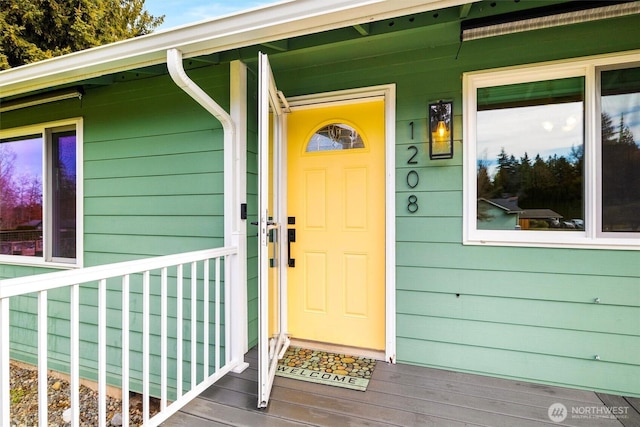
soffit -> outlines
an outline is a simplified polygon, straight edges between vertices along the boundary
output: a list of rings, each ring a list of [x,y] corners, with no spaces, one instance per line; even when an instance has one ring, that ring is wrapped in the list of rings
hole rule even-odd
[[[186,58],[201,56],[311,34],[352,26],[389,18],[468,3],[470,0],[414,0],[401,2],[388,0],[298,0],[282,3],[221,18],[198,23],[90,49],[0,72],[0,92],[3,97],[25,93],[124,71],[152,66],[166,62],[166,50],[172,48],[180,49]]]
[[[252,15],[264,10],[273,12],[270,7],[219,20],[208,21],[113,44],[18,68],[0,73],[0,89],[3,97],[45,90],[52,87],[82,85],[105,85],[166,74],[166,48],[176,47],[184,51],[186,70],[239,59],[250,64],[256,60],[258,50],[268,53],[274,58],[274,68],[300,68],[317,66],[318,58],[325,64],[345,62],[360,58],[374,57],[391,53],[460,44],[459,28],[462,21],[527,10],[565,2],[554,0],[527,0],[497,1],[485,0],[474,3],[456,0],[407,1],[402,8],[380,8],[379,1],[330,0],[334,6],[351,4],[351,10],[329,13],[307,8],[307,15],[295,18],[279,17],[280,22],[289,22],[286,29],[279,29],[276,20],[259,28],[238,30],[234,35],[229,19],[259,19]],[[91,63],[91,56],[122,49],[119,45],[126,45],[122,52],[132,51],[131,56]],[[144,45],[154,45],[156,50],[145,52],[135,44],[154,37],[154,44],[145,41]],[[344,15],[339,22],[326,23],[327,16]],[[225,23],[226,27],[213,30],[213,23]],[[296,0],[295,3],[309,3],[317,0]],[[317,26],[300,29],[312,21]],[[191,36],[198,33],[207,34],[198,38]],[[33,76],[38,70],[43,70],[43,75]],[[288,34],[283,38],[278,38],[278,34]]]

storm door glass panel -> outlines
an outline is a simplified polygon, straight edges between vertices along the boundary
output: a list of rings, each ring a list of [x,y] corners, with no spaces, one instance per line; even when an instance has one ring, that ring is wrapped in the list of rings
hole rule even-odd
[[[43,210],[42,183],[43,141],[41,135],[33,135],[4,140],[0,141],[0,255],[42,256],[43,249],[42,230]]]
[[[640,141],[640,68],[632,68],[601,72],[601,97],[602,161],[602,232],[640,232],[640,149],[639,145]]]
[[[321,128],[314,133],[308,142],[306,148],[306,152],[328,151],[337,150],[343,150],[359,148],[364,148],[364,142],[356,129],[344,123],[332,123]]]
[[[584,145],[584,79],[580,77],[483,88],[477,90],[477,229],[492,230],[536,230],[575,231],[584,229],[584,196],[583,173]]]
[[[53,213],[52,218],[52,257],[59,258],[74,259],[76,255],[76,135],[74,130],[67,132],[53,132],[52,137],[52,162],[53,168],[52,191],[51,200]]]

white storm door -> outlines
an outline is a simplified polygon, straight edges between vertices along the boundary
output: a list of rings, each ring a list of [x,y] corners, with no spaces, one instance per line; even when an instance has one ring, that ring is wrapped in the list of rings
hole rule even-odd
[[[269,63],[267,55],[259,53],[258,122],[258,164],[259,186],[258,193],[259,260],[258,278],[259,286],[259,304],[258,323],[259,327],[258,348],[258,408],[265,408],[268,404],[278,361],[288,346],[289,341],[286,335],[286,289],[283,289],[283,275],[286,271],[283,254],[284,237],[282,230],[286,231],[286,214],[284,210],[283,194],[282,190],[284,181],[283,142],[285,116]]]

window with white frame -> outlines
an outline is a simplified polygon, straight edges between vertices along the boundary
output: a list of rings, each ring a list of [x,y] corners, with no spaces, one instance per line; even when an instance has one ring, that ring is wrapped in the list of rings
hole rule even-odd
[[[35,264],[77,264],[80,238],[81,207],[79,191],[79,180],[81,137],[81,120],[74,120],[0,131],[0,262]]]
[[[464,242],[470,244],[493,244],[547,246],[606,246],[636,249],[640,241],[640,53],[612,56],[464,74],[465,152],[465,183]]]

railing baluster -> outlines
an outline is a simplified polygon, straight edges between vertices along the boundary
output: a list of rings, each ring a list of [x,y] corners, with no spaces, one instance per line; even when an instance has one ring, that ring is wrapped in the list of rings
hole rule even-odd
[[[71,427],[79,427],[80,423],[80,407],[79,388],[80,378],[79,374],[80,360],[80,353],[79,349],[80,333],[79,329],[80,321],[80,288],[79,284],[73,284],[70,289],[70,393],[71,415]]]
[[[183,350],[183,333],[182,329],[183,325],[183,265],[181,264],[177,266],[177,279],[176,302],[177,306],[176,313],[176,340],[177,344],[176,353],[176,361],[177,365],[176,370],[176,391],[177,395],[176,398],[179,399],[182,395],[182,386]]]
[[[0,298],[0,426],[10,426],[10,338],[9,307],[10,298]]]
[[[203,309],[203,363],[204,379],[208,378],[210,374],[209,351],[209,285],[209,260],[203,260],[203,300],[204,302]]]
[[[168,344],[167,339],[167,274],[167,267],[161,269],[161,411],[165,411],[167,404],[167,391],[168,387],[167,380],[167,348]]]
[[[192,261],[191,266],[191,338],[190,336],[191,344],[190,364],[191,368],[191,380],[190,387],[194,388],[197,383],[196,377],[197,367],[197,263]]]
[[[224,278],[224,293],[225,305],[224,303],[225,311],[224,309],[225,317],[225,340],[224,344],[225,350],[224,352],[225,356],[225,366],[228,365],[231,359],[231,345],[230,347],[231,339],[231,308],[229,303],[230,301],[230,257],[226,256],[224,259],[224,269],[225,273]]]
[[[99,280],[98,289],[98,374],[98,402],[99,424],[102,427],[106,427],[106,340],[107,342],[106,333],[106,279]]]
[[[150,387],[149,383],[150,369],[150,357],[149,344],[150,322],[150,271],[146,270],[143,274],[143,343],[143,391],[142,395],[143,401],[143,423],[147,426],[149,419],[149,395]]]
[[[38,294],[38,410],[39,426],[48,426],[48,400],[47,396],[48,384],[47,372],[48,346],[48,328],[47,291],[40,291]]]
[[[121,386],[122,398],[121,402],[122,412],[122,427],[128,427],[130,418],[129,409],[130,355],[130,331],[129,327],[130,323],[130,276],[125,274],[122,278],[122,330],[121,334],[122,344],[122,382]]]
[[[215,372],[218,372],[220,368],[220,334],[221,330],[220,321],[221,320],[220,311],[221,304],[220,303],[220,257],[215,258],[215,328]]]

